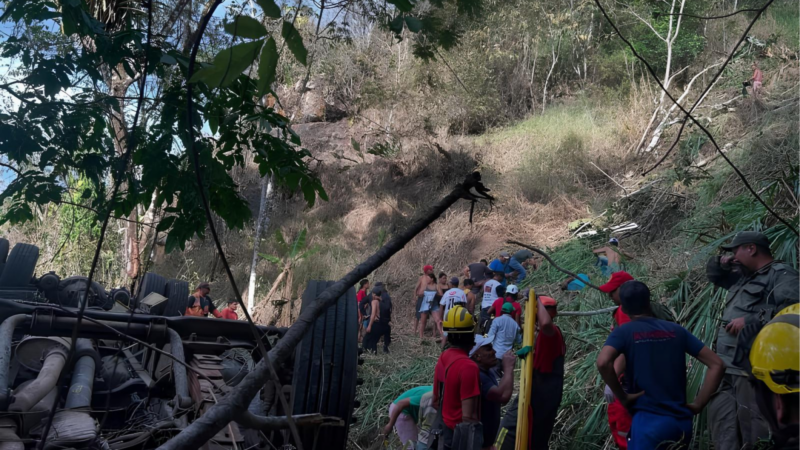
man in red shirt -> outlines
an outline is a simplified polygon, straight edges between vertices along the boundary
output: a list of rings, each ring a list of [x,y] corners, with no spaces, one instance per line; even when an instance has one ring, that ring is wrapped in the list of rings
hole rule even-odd
[[[545,296],[538,296],[537,320],[539,332],[536,337],[533,358],[533,368],[532,399],[530,403],[533,407],[532,422],[531,448],[535,450],[547,450],[549,439],[553,429],[562,398],[564,379],[564,358],[566,351],[566,345],[561,331],[552,320],[557,316],[557,303],[555,299]]]
[[[627,437],[631,427],[632,422],[632,418],[629,412],[613,394],[607,385],[604,390],[604,394],[608,405],[608,419],[613,438],[618,447],[623,450],[627,450]],[[619,293],[620,287],[625,283],[634,279],[631,275],[623,271],[612,273],[612,275],[609,281],[599,287],[601,291],[607,293],[617,307],[613,313],[614,322],[613,329],[631,321],[630,317],[622,311]],[[621,354],[614,362],[614,367],[622,385],[625,386],[624,380],[625,366],[625,356]]]
[[[480,421],[480,386],[479,377],[480,371],[477,364],[469,358],[469,352],[474,345],[474,321],[472,316],[462,305],[454,305],[448,312],[443,324],[450,347],[442,353],[435,367],[433,397],[433,403],[441,411],[443,426],[439,433],[445,449],[451,449],[456,426],[462,423],[476,423]]]
[[[238,315],[236,311],[238,307],[238,302],[235,300],[230,300],[227,305],[228,306],[221,311],[221,318],[225,319],[234,320],[238,320]]]
[[[492,305],[495,312],[495,317],[500,317],[502,314],[502,307],[504,303],[511,303],[514,308],[514,312],[510,314],[514,318],[518,325],[521,325],[520,320],[522,312],[521,306],[517,301],[519,290],[516,285],[509,285],[506,290],[506,295],[502,298],[498,298]]]
[[[358,312],[359,336],[359,342],[361,341],[365,332],[367,324],[369,318],[364,317],[362,310],[362,302],[369,292],[370,284],[367,279],[362,279],[359,284],[359,289],[357,292],[356,296],[359,307],[357,308]]]
[[[550,297],[538,296],[537,318],[539,332],[536,336],[533,357],[533,379],[529,412],[532,418],[529,430],[530,441],[529,448],[536,450],[547,450],[557,414],[563,396],[565,344],[562,332],[553,322],[553,318],[557,316],[557,301]],[[518,409],[518,397],[512,401],[502,421],[495,445],[498,450],[513,450],[515,446],[516,429]]]

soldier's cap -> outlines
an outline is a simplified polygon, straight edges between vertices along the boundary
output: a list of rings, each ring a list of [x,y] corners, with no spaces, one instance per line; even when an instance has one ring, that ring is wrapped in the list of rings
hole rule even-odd
[[[763,233],[752,231],[743,231],[736,234],[730,244],[720,246],[724,250],[733,250],[742,245],[749,244],[755,244],[761,247],[769,249],[770,247],[770,241]]]

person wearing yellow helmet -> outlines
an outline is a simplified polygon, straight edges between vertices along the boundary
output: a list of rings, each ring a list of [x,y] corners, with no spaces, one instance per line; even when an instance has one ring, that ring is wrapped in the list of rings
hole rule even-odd
[[[443,329],[447,334],[448,347],[440,356],[435,367],[434,376],[433,403],[443,417],[439,437],[443,442],[445,450],[451,448],[456,426],[462,423],[479,423],[480,387],[479,377],[480,371],[478,366],[469,356],[469,351],[473,348],[475,323],[472,315],[459,303],[450,308],[442,323]]]
[[[800,305],[794,304],[784,309],[760,331],[753,343],[749,357],[752,377],[751,382],[755,385],[756,400],[759,410],[769,424],[772,433],[775,449],[797,449],[800,442],[800,389]]]
[[[708,281],[728,291],[722,316],[722,325],[718,331],[714,349],[727,367],[721,387],[709,402],[707,415],[710,433],[715,448],[724,449],[752,448],[760,439],[769,438],[769,428],[765,419],[759,414],[753,389],[748,380],[747,358],[743,357],[752,341],[751,333],[771,320],[777,312],[792,304],[797,303],[800,296],[798,273],[792,266],[774,259],[770,249],[771,242],[766,235],[755,231],[742,231],[735,236],[730,244],[721,246],[723,254],[709,259],[706,268]]]

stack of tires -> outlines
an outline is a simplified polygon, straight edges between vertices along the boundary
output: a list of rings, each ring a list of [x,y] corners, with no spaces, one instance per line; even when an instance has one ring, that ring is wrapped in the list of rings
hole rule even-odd
[[[136,309],[144,298],[154,292],[167,298],[167,300],[150,308],[150,314],[170,317],[183,315],[186,311],[189,294],[189,286],[188,282],[174,279],[167,279],[155,273],[147,272],[142,279],[138,294],[135,300],[135,305],[129,305]]]
[[[317,413],[341,418],[345,425],[341,427],[322,427],[317,434],[311,433],[303,433],[303,448],[346,449],[349,426],[353,421],[353,410],[356,405],[357,368],[359,361],[356,289],[351,288],[341,297],[319,317],[296,350],[293,378],[293,414],[304,414]],[[311,281],[302,296],[302,308],[308,307],[325,290],[335,283],[332,281]]]

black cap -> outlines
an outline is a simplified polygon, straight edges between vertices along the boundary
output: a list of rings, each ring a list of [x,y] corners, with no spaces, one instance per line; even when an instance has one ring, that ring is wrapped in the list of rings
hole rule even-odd
[[[651,293],[647,285],[639,281],[634,280],[623,283],[620,288],[619,295],[622,307],[624,312],[629,315],[638,315],[646,313],[649,309]]]
[[[755,244],[761,247],[768,249],[770,248],[770,241],[763,233],[752,231],[743,231],[736,234],[730,244],[721,246],[722,249],[727,250],[732,250],[742,245],[749,244]]]

